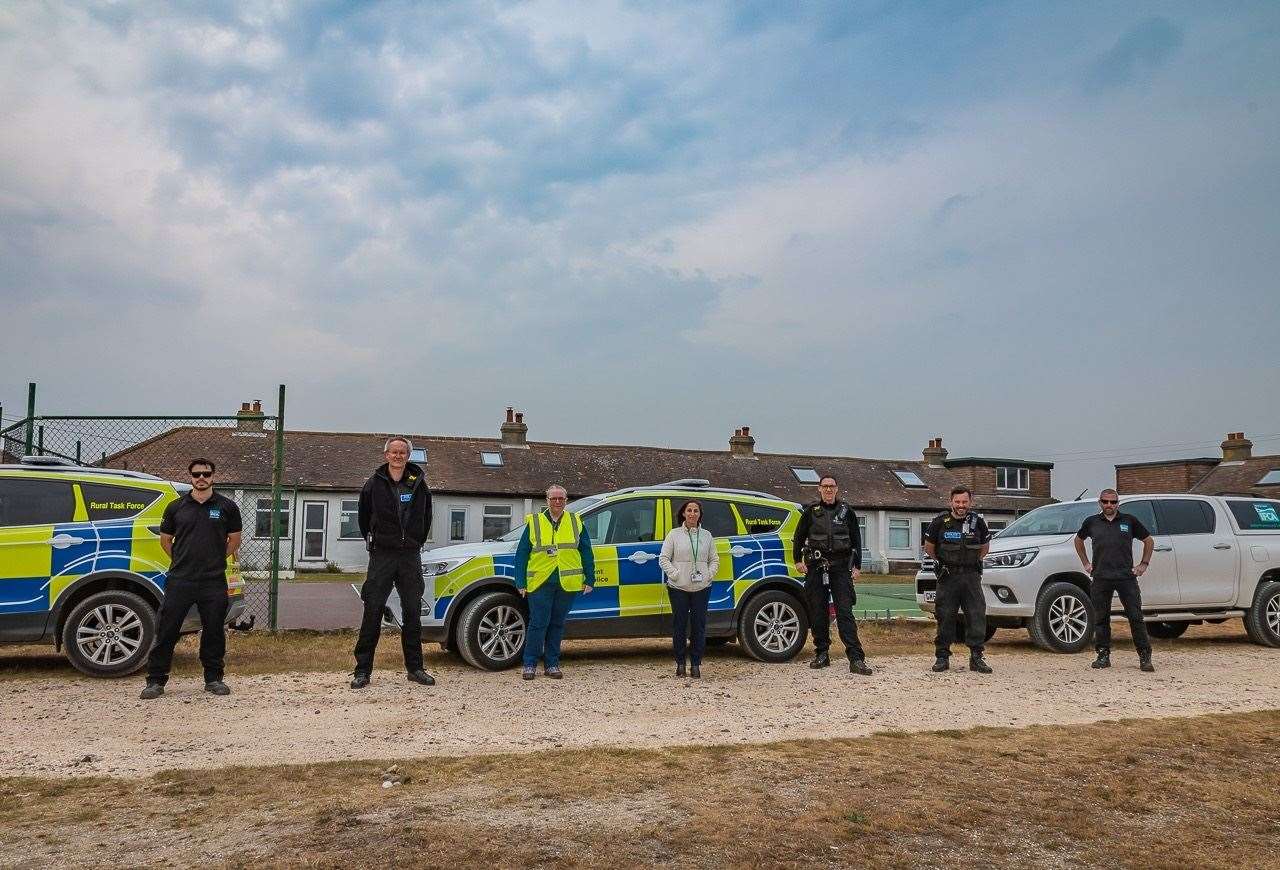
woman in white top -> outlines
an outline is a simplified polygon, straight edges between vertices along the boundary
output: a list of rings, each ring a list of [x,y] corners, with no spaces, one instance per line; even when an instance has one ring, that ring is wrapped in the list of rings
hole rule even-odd
[[[700,678],[700,664],[704,653],[708,605],[711,583],[718,571],[719,559],[713,535],[701,527],[701,506],[697,500],[689,500],[682,505],[676,515],[682,521],[666,535],[658,561],[665,577],[673,615],[673,642],[677,678],[686,676],[686,654],[690,660],[690,677]]]

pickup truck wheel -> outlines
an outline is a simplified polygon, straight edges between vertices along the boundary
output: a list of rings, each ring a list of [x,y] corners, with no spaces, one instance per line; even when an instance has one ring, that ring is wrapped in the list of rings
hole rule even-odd
[[[128,591],[110,590],[91,594],[76,605],[67,616],[62,629],[62,645],[70,662],[83,673],[98,677],[122,677],[134,673],[143,666],[155,640],[157,612],[153,606],[138,595]]]
[[[739,623],[739,640],[744,649],[756,660],[777,663],[789,661],[799,654],[807,639],[808,618],[799,597],[777,589],[771,589],[752,597],[744,607]]]
[[[1268,581],[1260,584],[1256,592],[1253,605],[1244,617],[1244,623],[1250,639],[1261,645],[1272,647],[1280,647],[1280,581]]]
[[[511,668],[522,659],[527,627],[527,617],[523,601],[515,593],[494,591],[482,594],[466,605],[458,620],[456,646],[466,662],[476,668],[494,671]]]
[[[1071,583],[1063,581],[1050,584],[1043,589],[1038,597],[1035,614],[1031,620],[1029,627],[1030,636],[1035,644],[1047,650],[1062,653],[1076,653],[1086,648],[1093,637],[1093,609],[1086,592]]]
[[[1187,630],[1189,626],[1188,622],[1153,621],[1146,623],[1148,634],[1152,637],[1160,639],[1173,639],[1182,636]]]

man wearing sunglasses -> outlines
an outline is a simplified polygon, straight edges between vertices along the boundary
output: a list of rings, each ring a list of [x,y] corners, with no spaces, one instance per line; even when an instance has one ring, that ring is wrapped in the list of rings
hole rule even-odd
[[[160,526],[160,544],[171,559],[163,600],[159,614],[156,640],[149,657],[146,685],[140,697],[145,700],[161,697],[168,679],[174,649],[184,621],[192,606],[198,609],[202,625],[199,654],[204,671],[205,691],[220,696],[230,695],[230,690],[224,682],[225,622],[228,606],[226,572],[227,558],[238,551],[241,540],[241,514],[235,502],[213,491],[214,462],[198,457],[189,463],[191,490],[166,506]]]
[[[1142,612],[1141,597],[1138,580],[1146,571],[1153,553],[1155,539],[1136,517],[1119,511],[1118,493],[1113,489],[1104,489],[1099,498],[1101,513],[1089,517],[1084,521],[1074,541],[1076,551],[1086,573],[1091,576],[1090,596],[1094,612],[1095,630],[1094,639],[1097,656],[1091,667],[1098,669],[1110,667],[1111,609],[1113,594],[1119,594],[1139,657],[1141,670],[1147,672],[1155,671],[1151,659],[1152,651]],[[1143,541],[1142,560],[1134,566],[1132,545],[1135,540]],[[1087,538],[1092,541],[1092,563],[1087,556],[1084,543]]]

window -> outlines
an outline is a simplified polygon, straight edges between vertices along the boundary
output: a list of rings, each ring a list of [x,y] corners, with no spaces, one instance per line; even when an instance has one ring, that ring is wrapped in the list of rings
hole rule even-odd
[[[785,520],[787,515],[786,511],[782,509],[750,503],[737,503],[738,511],[746,528],[746,533],[750,535],[776,532]]]
[[[927,486],[921,478],[914,472],[909,471],[895,470],[893,473],[904,486],[914,488],[927,488]]]
[[[465,507],[450,507],[449,512],[449,542],[461,542],[466,540],[466,527],[467,511]]]
[[[996,467],[996,488],[1000,490],[1029,490],[1029,469],[1025,467]]]
[[[1003,521],[994,521],[987,524],[989,531],[993,533],[993,534],[1006,528],[1007,523]],[[922,525],[927,527],[927,523]]]
[[[512,523],[512,508],[508,505],[486,505],[483,510],[482,525],[482,538],[486,541],[495,540],[510,532]]]
[[[303,513],[302,548],[301,559],[325,559],[328,502],[307,501],[302,504]]]
[[[427,453],[426,448],[420,447],[411,449],[409,460],[416,463],[425,463],[427,460]]]
[[[893,550],[910,550],[910,520],[903,518],[890,518],[888,532],[888,549]]]
[[[1153,502],[1146,500],[1126,501],[1121,505],[1120,510],[1133,516],[1153,535],[1158,534],[1158,525],[1155,514]]]
[[[358,499],[343,499],[340,505],[340,517],[339,540],[361,539],[358,522]]]
[[[593,543],[600,544],[621,544],[654,541],[655,499],[634,499],[608,505],[584,517],[584,524]]]
[[[1163,534],[1173,535],[1190,534],[1207,534],[1213,532],[1215,524],[1213,511],[1209,504],[1203,501],[1187,499],[1162,499],[1157,502],[1159,517],[1159,523]]]
[[[1274,469],[1269,471],[1258,481],[1256,485],[1280,485],[1280,469]]]
[[[1227,503],[1241,530],[1251,531],[1260,530],[1280,530],[1280,502],[1274,501],[1228,501]]]
[[[727,537],[739,534],[737,521],[728,502],[708,498],[699,500],[702,507],[702,526],[715,537]],[[680,505],[673,504],[674,509]]]
[[[1044,506],[1030,511],[1015,520],[1005,528],[1001,538],[1025,536],[1072,534],[1078,532],[1085,519],[1100,512],[1096,502],[1076,502],[1067,504]]]
[[[62,481],[11,478],[0,480],[0,526],[42,525],[73,521],[75,510],[75,497],[70,483]]]
[[[499,467],[503,466],[503,455],[499,452],[482,451],[480,455],[481,459],[482,465],[488,467]]]
[[[863,515],[858,515],[857,518],[861,548],[864,553],[869,552],[867,533],[867,518]]]
[[[821,478],[815,469],[806,467],[793,467],[790,468],[799,483],[806,484],[818,484]]]
[[[270,539],[271,535],[271,498],[257,498],[256,503],[254,537]],[[280,517],[280,529],[279,534],[281,538],[290,538],[290,528],[291,508],[290,504],[286,499],[282,498],[279,503]]]
[[[80,485],[89,521],[98,521],[128,518],[139,514],[159,498],[160,492],[108,485],[84,483]]]

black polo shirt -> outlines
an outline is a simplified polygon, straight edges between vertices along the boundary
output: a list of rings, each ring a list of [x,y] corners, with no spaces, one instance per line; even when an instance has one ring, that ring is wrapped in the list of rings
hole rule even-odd
[[[195,500],[189,491],[166,507],[160,526],[161,533],[174,536],[172,563],[168,577],[185,580],[216,580],[225,582],[225,577],[228,535],[242,530],[241,514],[235,502],[215,492],[204,504]]]
[[[1145,541],[1151,534],[1136,517],[1119,511],[1113,520],[1109,520],[1101,513],[1086,518],[1076,536],[1082,540],[1088,539],[1092,541],[1093,578],[1112,580],[1134,579],[1132,544],[1134,540]]]

